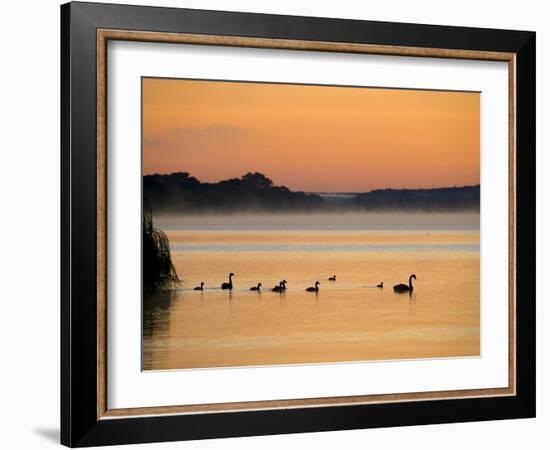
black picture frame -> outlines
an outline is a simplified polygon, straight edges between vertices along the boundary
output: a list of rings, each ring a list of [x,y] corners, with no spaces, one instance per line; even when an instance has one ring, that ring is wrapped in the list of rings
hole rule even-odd
[[[535,343],[535,53],[536,34],[532,32],[259,14],[87,3],[78,2],[61,5],[61,443],[71,447],[321,431],[534,417],[536,408]],[[105,419],[97,417],[97,277],[96,108],[96,33],[98,29],[132,30],[331,42],[506,52],[516,54],[516,287],[516,395],[510,396],[364,404],[201,414],[182,414]]]

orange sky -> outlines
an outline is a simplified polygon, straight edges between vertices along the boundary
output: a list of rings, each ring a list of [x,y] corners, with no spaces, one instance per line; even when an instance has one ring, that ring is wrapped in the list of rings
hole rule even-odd
[[[291,189],[316,192],[357,192],[386,187],[432,187],[476,184],[480,183],[480,94],[469,93],[275,84],[157,79],[145,78],[143,84],[143,174],[185,171],[202,181],[213,181],[240,176],[250,171],[262,172],[279,185],[285,185]]]

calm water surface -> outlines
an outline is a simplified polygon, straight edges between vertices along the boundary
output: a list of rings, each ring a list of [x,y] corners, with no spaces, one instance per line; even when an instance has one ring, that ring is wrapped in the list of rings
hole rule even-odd
[[[170,240],[174,264],[183,284],[174,292],[144,296],[143,366],[144,370],[202,368],[253,365],[294,364],[416,358],[475,356],[480,354],[480,294],[479,218],[420,216],[407,223],[402,220],[374,219],[365,214],[358,217],[315,218],[310,216],[246,219],[241,217],[191,218],[180,221],[157,219],[156,225],[165,230]],[[417,276],[413,295],[393,293],[392,285],[407,281],[411,272]],[[235,273],[233,291],[222,291],[220,287],[230,271]],[[282,294],[270,291],[282,279],[288,280],[288,290]],[[318,294],[306,292],[304,288],[314,285],[316,280],[321,282]],[[259,293],[248,290],[260,281],[264,289]],[[191,290],[202,281],[206,284],[204,292]],[[331,275],[336,275],[337,282],[327,281]],[[374,287],[382,281],[385,287],[381,289]]]

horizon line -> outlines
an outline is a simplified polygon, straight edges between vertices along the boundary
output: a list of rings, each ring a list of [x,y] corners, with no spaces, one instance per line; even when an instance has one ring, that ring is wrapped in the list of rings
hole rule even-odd
[[[186,171],[174,171],[176,172],[164,173],[155,172],[153,173],[142,173],[142,177],[149,176],[168,176],[178,174],[186,174],[191,178],[195,178],[198,182],[202,184],[206,183],[210,184],[214,184],[234,179],[240,180],[244,176],[248,174],[259,174],[269,179],[273,182],[273,187],[284,187],[295,192],[302,192],[306,194],[315,194],[319,195],[324,194],[345,194],[349,195],[362,194],[382,190],[419,190],[442,189],[446,189],[470,187],[476,187],[481,185],[481,183],[469,184],[459,184],[443,186],[421,187],[391,187],[389,186],[373,188],[368,190],[352,191],[318,191],[295,189],[283,184],[277,184],[267,175],[260,172],[247,172],[239,176],[235,176],[221,179],[217,181],[203,181]]]

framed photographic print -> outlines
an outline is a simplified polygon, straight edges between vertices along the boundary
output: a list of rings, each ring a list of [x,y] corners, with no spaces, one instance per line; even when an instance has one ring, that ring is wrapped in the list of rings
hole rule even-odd
[[[532,417],[535,410],[535,35],[531,32],[70,2],[61,7],[62,95],[62,326],[62,444],[84,446]]]

